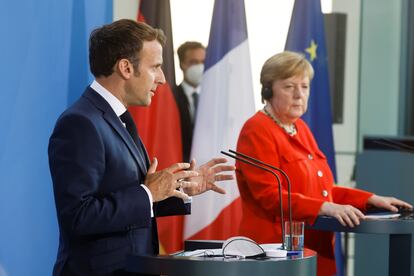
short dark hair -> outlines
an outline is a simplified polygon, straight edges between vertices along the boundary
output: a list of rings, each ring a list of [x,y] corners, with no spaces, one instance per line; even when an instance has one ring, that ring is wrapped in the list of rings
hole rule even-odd
[[[92,74],[96,77],[104,76],[107,77],[113,73],[113,68],[117,61],[124,58],[129,60],[133,65],[135,70],[138,70],[139,58],[139,54],[143,47],[144,41],[149,41],[158,40],[162,46],[164,45],[166,39],[162,29],[156,29],[142,22],[138,22],[127,19],[122,19],[109,24],[105,25],[92,31],[89,40],[89,61]]]
[[[182,63],[184,61],[186,53],[188,50],[199,49],[205,49],[205,46],[199,42],[193,41],[188,41],[179,46],[178,50],[177,48],[177,53],[179,58],[179,62]]]

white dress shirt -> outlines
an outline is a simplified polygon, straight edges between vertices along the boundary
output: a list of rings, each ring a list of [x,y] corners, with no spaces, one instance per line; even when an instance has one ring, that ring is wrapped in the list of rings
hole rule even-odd
[[[118,98],[117,98],[110,92],[104,87],[95,80],[94,80],[90,86],[95,91],[106,100],[113,110],[123,125],[126,127],[119,117],[127,110],[126,108]],[[154,217],[153,208],[153,197],[149,189],[143,184],[141,184],[141,187],[145,190],[148,195],[150,204],[151,216],[152,217]]]

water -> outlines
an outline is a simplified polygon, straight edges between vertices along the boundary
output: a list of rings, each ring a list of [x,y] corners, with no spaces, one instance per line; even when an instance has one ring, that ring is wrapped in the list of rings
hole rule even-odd
[[[299,251],[303,250],[304,244],[304,235],[292,235],[292,250],[295,251]],[[285,235],[285,243],[286,249],[290,250],[290,235]]]

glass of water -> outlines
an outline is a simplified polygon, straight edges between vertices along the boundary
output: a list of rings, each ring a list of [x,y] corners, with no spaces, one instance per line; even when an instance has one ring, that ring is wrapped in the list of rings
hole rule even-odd
[[[289,221],[285,221],[285,236],[284,238],[286,249],[290,251],[302,251],[304,247],[304,222],[302,221],[292,221],[292,228],[290,228],[290,223]]]

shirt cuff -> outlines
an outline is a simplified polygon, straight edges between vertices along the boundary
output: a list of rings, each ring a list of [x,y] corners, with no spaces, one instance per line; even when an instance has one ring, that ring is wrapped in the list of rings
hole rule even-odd
[[[143,184],[141,184],[141,187],[143,187],[147,194],[149,198],[150,206],[151,214],[151,218],[154,217],[153,206],[153,198],[151,193],[149,189]]]
[[[185,203],[183,204],[187,204],[192,203],[192,197],[188,197],[188,199],[182,201]]]

